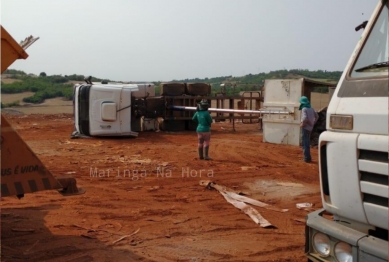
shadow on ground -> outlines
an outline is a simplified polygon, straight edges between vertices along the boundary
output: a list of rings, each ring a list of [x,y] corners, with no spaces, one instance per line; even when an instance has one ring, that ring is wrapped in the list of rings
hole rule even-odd
[[[143,258],[127,250],[116,249],[101,242],[97,238],[89,237],[81,229],[79,235],[70,235],[65,229],[62,235],[54,235],[45,225],[45,217],[50,209],[59,209],[60,205],[52,205],[48,206],[36,207],[1,209],[1,261],[5,262],[8,261],[65,261],[78,262],[101,261],[150,261],[152,260]]]

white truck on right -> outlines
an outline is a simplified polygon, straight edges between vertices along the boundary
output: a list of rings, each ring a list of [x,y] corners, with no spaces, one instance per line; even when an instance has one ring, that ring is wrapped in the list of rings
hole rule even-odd
[[[359,26],[364,28],[362,35],[338,83],[327,110],[326,131],[320,135],[318,148],[319,152],[319,168],[321,195],[323,208],[307,215],[306,222],[306,238],[305,251],[308,261],[361,262],[388,261],[388,187],[388,109],[388,59],[388,13],[389,5],[388,0],[380,0],[368,22],[363,23]]]

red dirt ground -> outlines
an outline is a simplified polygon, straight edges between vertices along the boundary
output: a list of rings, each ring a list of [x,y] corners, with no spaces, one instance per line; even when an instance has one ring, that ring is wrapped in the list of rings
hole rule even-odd
[[[71,175],[77,179],[78,185],[86,190],[86,194],[65,197],[54,191],[43,191],[25,195],[21,200],[11,197],[1,199],[1,261],[182,261],[306,261],[304,253],[304,221],[308,210],[297,209],[295,204],[306,202],[314,204],[312,210],[321,208],[317,159],[317,149],[312,149],[313,163],[308,164],[300,161],[302,154],[301,147],[264,143],[257,124],[236,123],[234,132],[230,122],[213,124],[210,153],[213,161],[197,160],[197,140],[195,132],[141,132],[138,138],[91,138],[69,139],[73,128],[72,115],[63,114],[58,115],[7,115],[9,120],[54,176]],[[284,213],[255,207],[263,217],[273,224],[275,228],[262,228],[241,211],[230,204],[215,190],[210,190],[199,185],[200,180],[209,180],[245,193],[250,197],[289,211]],[[121,238],[137,231],[137,233],[114,243]]]

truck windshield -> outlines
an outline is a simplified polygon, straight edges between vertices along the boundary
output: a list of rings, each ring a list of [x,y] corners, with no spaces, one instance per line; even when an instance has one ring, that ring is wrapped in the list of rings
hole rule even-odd
[[[351,77],[355,78],[368,77],[373,77],[388,76],[388,67],[389,63],[388,46],[389,43],[388,38],[388,3],[382,9],[363,47],[351,72]],[[368,22],[374,22],[373,20]]]

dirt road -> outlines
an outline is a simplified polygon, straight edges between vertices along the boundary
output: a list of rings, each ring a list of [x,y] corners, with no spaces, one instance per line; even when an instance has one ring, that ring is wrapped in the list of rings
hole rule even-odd
[[[245,261],[306,261],[304,254],[304,220],[308,211],[297,209],[295,204],[305,202],[314,203],[313,209],[321,208],[316,148],[312,150],[313,162],[309,164],[299,161],[303,155],[299,147],[264,143],[257,125],[236,123],[235,133],[230,123],[217,123],[213,125],[210,154],[214,161],[197,160],[197,142],[195,133],[189,131],[176,133],[152,132],[140,133],[138,138],[94,138],[70,139],[73,125],[72,115],[62,114],[58,115],[13,115],[7,116],[21,135],[54,175],[72,175],[87,192],[83,195],[64,197],[54,191],[47,191],[30,194],[19,200],[15,198],[3,198],[1,202],[1,261],[8,261]],[[257,207],[258,212],[275,227],[262,228],[241,211],[226,201],[219,192],[199,185],[200,180],[210,180],[238,191],[244,192],[249,197],[289,211],[284,213]]]

